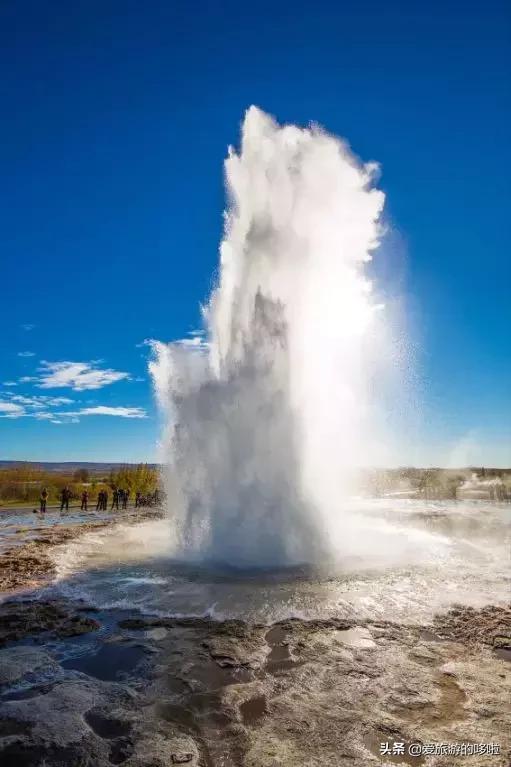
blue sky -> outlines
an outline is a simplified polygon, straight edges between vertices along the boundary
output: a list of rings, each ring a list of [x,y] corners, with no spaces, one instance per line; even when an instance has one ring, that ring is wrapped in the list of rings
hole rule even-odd
[[[380,161],[388,215],[399,233],[398,255],[390,254],[390,267],[405,290],[410,323],[416,343],[423,416],[414,444],[403,447],[402,463],[462,462],[511,465],[511,273],[509,256],[510,14],[504,2],[468,3],[235,3],[145,2],[36,2],[15,0],[0,7],[1,105],[0,160],[3,173],[0,238],[2,284],[0,382],[0,445],[0,458],[43,460],[154,460],[158,426],[147,374],[146,337],[168,340],[184,336],[199,325],[199,303],[208,295],[222,230],[223,188],[222,165],[228,143],[236,143],[244,110],[254,102],[282,122],[317,123],[346,138],[360,158]]]

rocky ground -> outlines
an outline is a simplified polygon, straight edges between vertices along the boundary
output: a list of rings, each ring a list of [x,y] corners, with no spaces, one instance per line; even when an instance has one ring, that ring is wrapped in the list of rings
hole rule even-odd
[[[361,767],[396,764],[453,767],[457,765],[508,767],[511,742],[511,608],[488,607],[482,610],[456,607],[429,626],[408,626],[387,622],[364,622],[287,620],[270,626],[196,619],[143,618],[134,613],[97,612],[83,603],[64,600],[43,601],[27,596],[5,601],[0,607],[0,764],[4,767],[21,767],[51,765],[71,767],[167,767],[176,763],[196,767]],[[410,744],[497,743],[501,753],[487,756],[459,756],[437,753],[412,757],[406,752]],[[49,563],[47,544],[33,542],[16,551],[44,562]],[[390,748],[404,742],[405,753],[381,757],[381,743]],[[9,584],[20,585],[15,569],[5,567]],[[37,574],[48,574],[50,565],[43,564]]]
[[[20,527],[19,532],[20,540],[15,542],[11,547],[1,553],[0,560],[0,593],[28,587],[34,587],[54,573],[54,563],[49,554],[51,548],[57,545],[65,543],[86,533],[107,526],[111,526],[120,522],[125,523],[137,523],[144,519],[152,518],[160,514],[156,509],[144,508],[115,514],[109,519],[95,519],[91,513],[91,521],[71,524],[63,524],[47,526],[38,526],[31,528]],[[22,542],[24,538],[28,538],[27,542]],[[30,537],[26,534],[30,531]]]
[[[0,763],[6,767],[36,765],[156,767],[178,764],[208,767],[239,765],[246,767],[344,766],[361,767],[371,764],[396,764],[450,766],[459,764],[507,766],[511,735],[510,691],[511,667],[494,649],[511,645],[511,609],[495,608],[476,611],[458,608],[427,628],[372,621],[359,626],[333,620],[308,622],[292,620],[269,626],[205,620],[126,617],[113,621],[94,658],[59,661],[59,645],[100,629],[103,616],[70,602],[45,603],[8,601],[0,609],[0,701]],[[380,743],[499,743],[502,754],[487,757],[413,756],[380,757]],[[477,632],[459,632],[460,625],[477,626]],[[118,674],[110,663],[120,661]]]

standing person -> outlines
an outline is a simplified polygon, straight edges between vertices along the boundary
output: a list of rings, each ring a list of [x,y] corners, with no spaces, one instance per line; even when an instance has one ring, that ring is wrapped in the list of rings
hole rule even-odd
[[[67,511],[69,510],[69,502],[71,494],[70,490],[66,485],[61,492],[61,504],[60,509],[61,513],[64,509]]]
[[[119,492],[117,488],[114,488],[112,497],[112,501],[111,510],[115,509],[113,508],[115,507],[117,511],[119,508]]]
[[[81,499],[81,510],[89,511],[88,510],[88,492],[89,491],[85,490],[82,492]]]
[[[135,497],[135,508],[139,508],[141,505],[141,495],[140,491],[137,491]]]
[[[102,510],[103,506],[103,492],[101,489],[98,493],[97,498],[96,511]]]
[[[107,510],[108,500],[108,492],[109,491],[105,490],[103,492],[103,501],[102,510],[106,511]]]
[[[46,487],[43,487],[40,496],[40,512],[42,513],[46,513],[47,506],[48,492]]]
[[[124,490],[123,497],[122,507],[123,509],[127,509],[128,506],[128,502],[130,494],[129,490]]]

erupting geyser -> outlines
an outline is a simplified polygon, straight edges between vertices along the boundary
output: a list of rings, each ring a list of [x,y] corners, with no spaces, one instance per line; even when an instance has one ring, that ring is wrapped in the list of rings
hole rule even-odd
[[[218,560],[242,566],[319,562],[333,556],[347,535],[353,535],[345,510],[355,468],[375,460],[375,446],[380,449],[378,397],[385,380],[383,361],[389,358],[385,344],[384,317],[364,270],[379,242],[384,194],[373,187],[376,165],[361,165],[342,142],[317,128],[281,127],[257,108],[251,107],[245,116],[240,154],[231,149],[225,167],[229,206],[225,216],[225,235],[220,250],[220,275],[204,312],[205,333],[171,344],[154,343],[156,358],[151,364],[158,400],[167,420],[163,441],[166,453],[168,504],[176,550],[182,556]]]

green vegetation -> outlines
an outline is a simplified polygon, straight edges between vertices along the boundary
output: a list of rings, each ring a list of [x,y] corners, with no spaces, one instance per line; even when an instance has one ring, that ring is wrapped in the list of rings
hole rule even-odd
[[[89,470],[84,468],[78,468],[73,473],[73,478],[74,482],[81,483],[89,483]]]
[[[86,469],[77,469],[73,471],[50,471],[36,464],[27,463],[10,467],[0,468],[0,504],[15,504],[38,505],[42,487],[47,488],[49,504],[59,502],[62,489],[66,486],[70,488],[74,500],[79,499],[84,489],[88,490],[90,504],[95,501],[100,490],[110,491],[115,487],[130,491],[131,499],[138,492],[145,496],[154,493],[159,483],[159,470],[145,464],[121,467],[105,476],[93,475]]]
[[[145,464],[140,464],[135,467],[124,467],[116,471],[111,471],[108,480],[108,484],[111,489],[115,487],[129,490],[132,498],[137,491],[144,495],[148,495],[154,493],[158,486],[159,474],[157,470]]]

